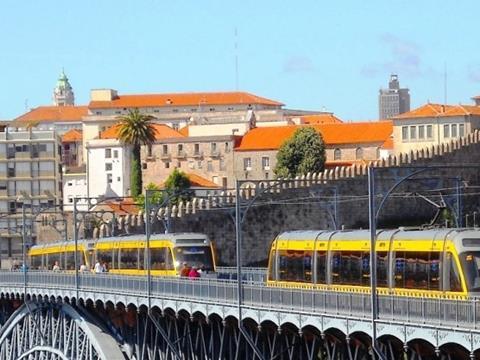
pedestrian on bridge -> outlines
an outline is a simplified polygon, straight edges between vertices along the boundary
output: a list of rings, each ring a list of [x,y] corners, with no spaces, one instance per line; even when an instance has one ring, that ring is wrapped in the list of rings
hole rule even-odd
[[[188,277],[191,269],[189,267],[187,262],[183,262],[182,267],[180,271],[180,276],[184,277]]]
[[[192,266],[192,267],[188,275],[189,278],[198,278],[200,277],[200,273],[198,271],[196,266]]]
[[[59,261],[55,261],[55,262],[52,268],[53,271],[57,272],[61,271],[60,264],[59,266]]]

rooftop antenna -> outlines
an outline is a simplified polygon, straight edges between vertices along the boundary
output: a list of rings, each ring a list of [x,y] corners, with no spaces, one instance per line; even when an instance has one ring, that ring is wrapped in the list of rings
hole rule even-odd
[[[447,105],[447,72],[447,64],[445,61],[444,66],[444,104]]]
[[[239,78],[238,59],[238,36],[237,27],[235,27],[234,32],[234,40],[235,60],[235,90],[238,91],[239,89]]]

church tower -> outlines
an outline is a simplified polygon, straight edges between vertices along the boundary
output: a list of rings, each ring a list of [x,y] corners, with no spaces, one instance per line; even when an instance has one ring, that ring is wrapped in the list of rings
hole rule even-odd
[[[63,70],[62,70],[53,93],[53,104],[56,106],[74,106],[74,93],[72,87],[69,82],[68,79]]]

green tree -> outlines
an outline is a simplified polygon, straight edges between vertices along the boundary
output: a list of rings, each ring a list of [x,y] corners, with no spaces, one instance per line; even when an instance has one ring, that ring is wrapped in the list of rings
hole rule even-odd
[[[150,205],[159,205],[163,204],[164,194],[159,186],[153,183],[149,183],[146,187],[145,189],[148,190],[154,190],[156,191],[151,191],[149,195],[149,201]],[[144,193],[143,193],[136,197],[135,198],[135,202],[137,206],[143,209],[144,209],[145,205],[145,197]]]
[[[165,182],[165,188],[172,204],[176,204],[180,201],[187,201],[191,198],[193,194],[190,190],[190,181],[187,175],[183,172],[175,168],[169,176]]]
[[[297,130],[292,137],[284,142],[277,153],[277,164],[274,171],[277,177],[292,178],[298,175],[303,175],[308,173],[319,172],[323,171],[326,159],[325,154],[325,145],[321,134],[311,127],[302,127]]]
[[[135,198],[142,193],[141,149],[141,145],[151,145],[155,140],[155,130],[152,123],[153,117],[148,115],[142,114],[137,108],[128,111],[128,114],[117,118],[120,122],[118,134],[120,141],[125,144],[132,146],[131,177],[131,195]]]

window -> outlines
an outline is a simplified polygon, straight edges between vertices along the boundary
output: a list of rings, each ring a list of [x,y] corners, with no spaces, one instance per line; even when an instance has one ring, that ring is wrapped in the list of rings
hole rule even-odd
[[[198,169],[202,169],[202,161],[201,160],[197,162],[197,167]]]
[[[439,272],[440,260],[440,252],[396,252],[395,267],[394,271],[395,287],[402,288],[422,289],[433,290],[440,290]]]
[[[416,126],[410,126],[410,140],[415,140],[417,137],[416,131],[416,129],[417,131]]]
[[[452,124],[451,127],[451,136],[455,138],[456,136],[457,138],[457,124]]]
[[[105,163],[105,171],[112,171],[112,163]]]
[[[217,143],[211,143],[211,152],[213,153],[217,152]]]
[[[356,151],[356,159],[363,159],[363,148],[357,148]]]
[[[408,128],[407,126],[403,126],[402,129],[402,140],[408,140]]]
[[[170,162],[165,162],[165,168],[168,168],[166,169],[170,168]]]
[[[433,137],[433,126],[431,125],[427,125],[427,139],[432,139]]]
[[[147,145],[147,157],[152,157],[152,145]]]
[[[422,125],[418,127],[418,138],[420,139],[424,139],[425,137],[425,127],[426,126]]]
[[[112,174],[110,173],[108,174],[107,175],[107,182],[108,184],[112,183]]]
[[[225,151],[227,154],[230,150],[230,144],[229,142],[225,142]]]
[[[142,168],[143,170],[147,169],[148,165],[147,167],[147,163],[143,162],[145,163],[142,163]]]
[[[341,150],[338,148],[337,147],[334,151],[334,160],[341,160]]]
[[[110,157],[111,159],[111,149],[105,149],[105,158],[109,159]]]
[[[213,165],[212,161],[208,161],[207,164],[207,171],[212,172],[213,170]]]
[[[117,177],[117,182],[120,182],[121,181],[121,177]]]
[[[151,256],[151,270],[174,270],[173,262],[173,258],[171,252],[169,248],[163,247],[165,248],[153,248],[150,250]]]
[[[15,156],[15,146],[12,144],[8,144],[7,149],[7,158],[14,158]]]
[[[312,263],[313,253],[312,251],[294,250],[279,250],[279,281],[312,282]]]
[[[386,252],[377,252],[377,285],[381,287],[388,287],[388,253]]]
[[[450,126],[447,124],[445,124],[444,127],[444,138],[449,138],[450,136]]]
[[[138,249],[120,249],[119,260],[119,268],[122,269],[138,269]]]
[[[9,202],[9,213],[11,214],[16,212],[16,203],[14,202]]]
[[[5,181],[0,181],[0,190],[7,190],[7,182]]]
[[[251,170],[251,158],[244,158],[244,170],[247,171]]]
[[[67,186],[73,186],[73,181],[72,183],[71,181],[67,183]]]
[[[368,285],[370,281],[369,260],[369,252],[355,251],[332,252],[332,284],[355,285]]]
[[[119,154],[118,150],[114,150],[113,152],[113,156],[114,158],[118,158]]]
[[[270,161],[269,157],[262,157],[262,168],[265,170],[269,170],[270,168]]]
[[[200,145],[198,144],[194,144],[194,154],[197,155],[200,153]]]
[[[177,146],[178,154],[181,154],[183,151],[183,144],[178,144]]]
[[[459,135],[460,137],[464,137],[465,135],[465,128],[464,124],[459,124]]]
[[[324,284],[326,284],[326,278],[327,274],[326,273],[327,269],[326,265],[327,253],[324,251],[319,251],[316,253],[317,263],[316,273],[317,275],[317,283]]]
[[[162,153],[163,155],[167,155],[168,153],[168,145],[163,145],[162,148]]]
[[[225,160],[224,159],[220,159],[219,162],[219,169],[223,171],[226,169],[225,162]]]
[[[15,165],[10,163],[9,162],[8,167],[7,177],[15,177]]]

